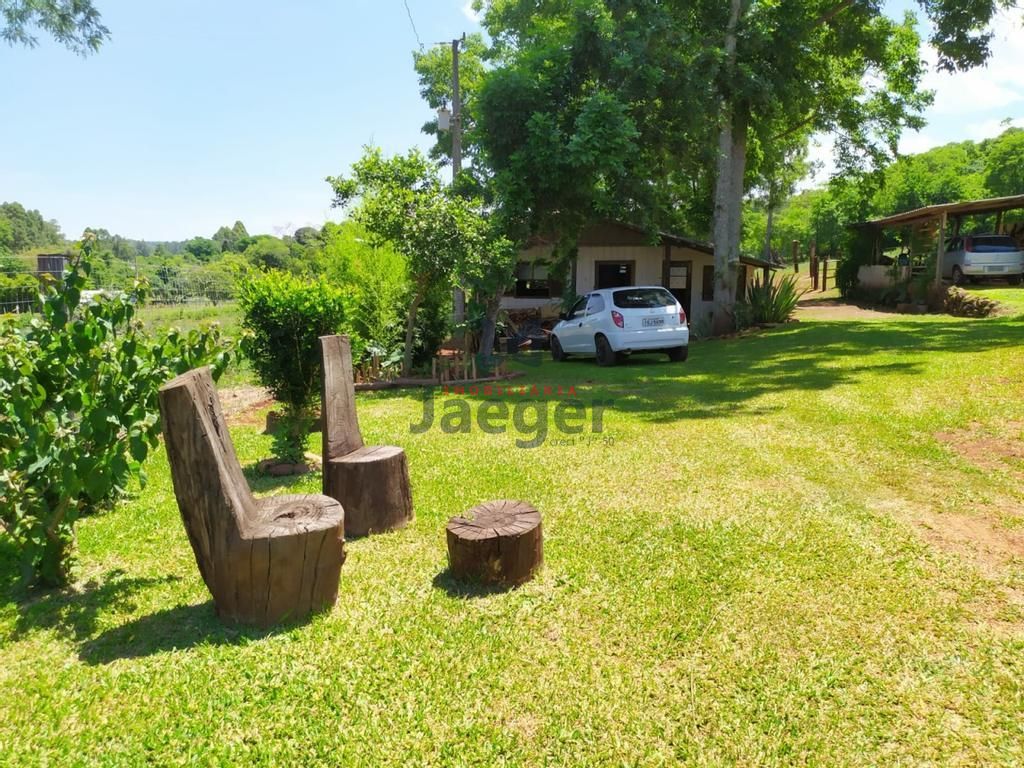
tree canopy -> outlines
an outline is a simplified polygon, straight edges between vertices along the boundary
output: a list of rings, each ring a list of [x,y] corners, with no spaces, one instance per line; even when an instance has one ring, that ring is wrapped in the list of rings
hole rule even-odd
[[[83,56],[96,51],[110,36],[110,32],[102,22],[100,13],[90,0],[0,0],[0,36],[11,45],[20,44],[31,48],[38,45],[37,30],[47,33],[70,50]]]
[[[643,224],[687,217],[696,225],[713,197],[710,228],[716,251],[716,326],[725,331],[734,299],[744,198],[751,189],[777,181],[787,158],[798,157],[813,131],[835,135],[839,168],[850,173],[881,165],[893,155],[903,129],[919,128],[931,95],[919,87],[924,67],[913,13],[894,20],[885,14],[881,0],[671,0],[663,3],[650,0],[570,0],[539,4],[531,0],[492,0],[483,4],[495,65],[482,84],[479,105],[483,148],[505,203],[534,231],[544,228],[572,237],[582,222],[612,210]],[[942,69],[964,69],[985,62],[990,38],[984,27],[1009,0],[918,0],[933,27],[929,40],[936,48]]]
[[[485,235],[481,217],[473,201],[449,192],[441,183],[437,165],[417,150],[388,159],[376,148],[367,148],[362,158],[353,165],[351,176],[328,177],[334,192],[334,206],[347,208],[354,205],[354,217],[377,242],[388,244],[405,257],[414,287],[408,313],[402,375],[409,375],[412,366],[413,338],[418,308],[432,286],[439,285],[450,286],[454,277],[475,253],[480,253]]]

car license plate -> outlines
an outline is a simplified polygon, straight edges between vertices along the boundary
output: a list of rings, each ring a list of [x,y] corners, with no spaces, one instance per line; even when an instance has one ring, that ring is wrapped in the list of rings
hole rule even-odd
[[[650,317],[648,318],[643,318],[643,327],[654,327],[663,326],[665,321],[664,317]]]
[[[1001,272],[1005,270],[1005,266],[990,266],[986,268],[988,272]]]

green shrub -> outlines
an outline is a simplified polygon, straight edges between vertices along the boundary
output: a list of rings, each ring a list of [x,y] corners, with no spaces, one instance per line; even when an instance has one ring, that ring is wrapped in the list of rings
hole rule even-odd
[[[148,336],[134,314],[145,296],[145,283],[119,296],[82,303],[79,296],[89,277],[93,240],[82,243],[80,255],[60,282],[47,286],[31,321],[16,324],[12,319],[0,324],[0,522],[21,552],[24,579],[54,586],[67,582],[72,562],[74,527],[76,519],[111,503],[123,494],[132,476],[145,481],[142,464],[159,437],[157,388],[170,378],[193,367],[212,363],[216,378],[228,363],[229,351],[215,326],[184,334],[173,329],[156,337]]]
[[[861,266],[869,265],[872,261],[874,249],[874,234],[868,230],[860,229],[850,235],[844,254],[837,265],[835,274],[837,287],[844,298],[852,298],[856,296],[859,288],[858,272]]]
[[[306,435],[312,422],[312,407],[319,396],[322,370],[319,336],[345,331],[345,294],[322,278],[318,280],[303,279],[282,271],[267,271],[248,276],[239,286],[239,304],[243,314],[243,326],[246,332],[242,341],[242,349],[260,381],[284,407],[284,420],[275,437],[275,454],[282,460],[297,462],[302,460]],[[353,357],[358,358],[362,348],[362,340],[353,335]]]
[[[788,321],[792,317],[802,292],[798,290],[796,278],[793,274],[784,275],[776,284],[774,273],[764,282],[759,276],[748,288],[744,300],[737,302],[735,310],[736,325],[739,329],[761,323],[780,323]]]
[[[32,310],[37,301],[40,288],[39,281],[33,275],[26,273],[19,273],[7,275],[0,273],[0,313]]]

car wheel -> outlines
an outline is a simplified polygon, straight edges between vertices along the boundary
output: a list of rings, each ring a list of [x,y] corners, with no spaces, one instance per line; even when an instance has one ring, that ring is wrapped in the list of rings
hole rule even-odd
[[[1022,281],[1022,277],[1018,275],[1019,276],[1012,276],[1008,278],[1008,282],[1010,285],[1017,286],[1021,285]]]
[[[600,366],[614,366],[617,360],[616,355],[612,349],[606,337],[602,335],[595,336],[596,355],[597,361]]]
[[[964,283],[964,275],[961,268],[958,265],[953,267],[952,272],[952,280],[954,285],[958,286],[962,286]]]
[[[688,357],[688,346],[683,346],[670,349],[667,352],[670,362],[685,362]]]
[[[550,338],[550,349],[552,358],[554,361],[561,362],[565,360],[567,356],[562,347],[557,337],[552,335]]]

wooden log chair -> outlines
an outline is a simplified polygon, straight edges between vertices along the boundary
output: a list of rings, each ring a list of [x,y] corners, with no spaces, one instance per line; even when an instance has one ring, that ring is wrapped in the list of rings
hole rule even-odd
[[[285,620],[302,619],[315,611],[333,606],[337,597],[341,567],[344,561],[344,511],[336,500],[320,495],[284,495],[255,500],[243,475],[208,368],[187,371],[161,388],[159,395],[163,431],[176,496],[181,515],[203,579],[213,597],[218,616],[225,620],[267,627]]]
[[[345,510],[345,532],[348,537],[356,537],[403,527],[414,517],[407,460],[403,449],[392,446],[365,446],[362,438],[357,417],[350,343],[347,336],[325,336],[320,338],[323,361],[322,413],[323,417],[323,493],[341,502]]]

